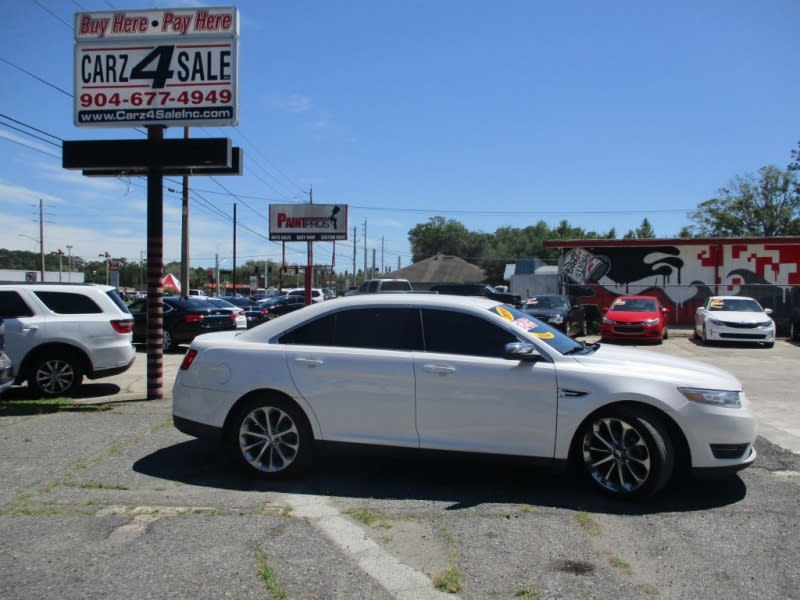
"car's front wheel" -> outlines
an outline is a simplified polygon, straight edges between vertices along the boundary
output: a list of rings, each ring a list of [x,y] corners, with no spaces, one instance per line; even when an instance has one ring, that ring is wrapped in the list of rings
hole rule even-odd
[[[582,429],[580,453],[583,465],[590,481],[608,494],[625,499],[643,498],[654,495],[662,489],[671,478],[674,466],[673,448],[669,434],[659,418],[650,412],[642,409],[626,407],[615,407],[604,410],[593,417]]]
[[[28,379],[28,383],[33,392],[40,397],[47,397],[52,398],[62,396],[71,396],[83,381],[83,370],[80,360],[74,354],[67,351],[60,355],[54,353],[41,355],[37,357],[32,365]]]
[[[266,478],[275,478],[294,475],[301,472],[309,466],[312,456],[313,435],[305,415],[295,404],[288,400],[278,397],[263,397],[249,400],[239,409],[230,429],[230,442],[236,460],[252,474]]]

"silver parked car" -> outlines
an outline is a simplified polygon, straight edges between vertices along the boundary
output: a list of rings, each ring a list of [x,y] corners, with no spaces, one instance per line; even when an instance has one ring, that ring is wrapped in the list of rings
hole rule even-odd
[[[555,466],[576,465],[599,489],[622,498],[648,497],[662,490],[676,472],[729,473],[749,466],[755,459],[756,424],[740,382],[730,373],[703,363],[635,349],[578,342],[524,312],[490,299],[444,295],[368,294],[312,305],[242,333],[213,333],[193,340],[173,385],[173,421],[186,434],[223,441],[241,465],[257,476],[276,477],[298,473],[310,464],[316,440],[535,457]]]

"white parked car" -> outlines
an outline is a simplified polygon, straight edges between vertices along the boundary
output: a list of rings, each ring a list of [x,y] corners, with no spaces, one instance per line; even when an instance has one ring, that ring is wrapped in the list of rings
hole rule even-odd
[[[276,477],[298,473],[310,464],[316,440],[537,457],[557,467],[575,463],[598,488],[620,497],[647,497],[660,491],[677,472],[730,473],[749,466],[755,459],[756,424],[740,382],[731,374],[707,364],[636,349],[600,344],[583,345],[521,311],[487,298],[411,294],[365,294],[310,306],[242,333],[222,332],[197,337],[191,344],[173,385],[173,418],[176,428],[190,435],[222,441],[241,465],[257,476]]]
[[[711,296],[706,301],[705,305],[697,309],[695,317],[694,335],[705,343],[714,341],[729,342],[762,343],[769,348],[773,347],[776,333],[775,323],[771,317],[772,310],[763,308],[754,298],[739,296]]]
[[[26,381],[35,394],[41,397],[69,396],[75,393],[84,378],[95,379],[112,376],[125,371],[133,364],[136,354],[132,341],[134,319],[116,289],[110,286],[89,284],[30,283],[1,283],[0,288],[0,319],[4,320],[5,338],[5,352],[13,363],[15,371],[15,383],[20,384]]]
[[[326,299],[324,294],[321,288],[311,288],[311,295],[312,303],[317,303],[322,302]],[[294,288],[288,290],[285,294],[292,296],[300,296],[304,298],[306,293],[304,288]]]

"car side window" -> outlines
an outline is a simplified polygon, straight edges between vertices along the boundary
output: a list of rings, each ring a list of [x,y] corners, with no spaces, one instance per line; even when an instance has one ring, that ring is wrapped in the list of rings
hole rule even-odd
[[[520,341],[513,334],[491,322],[476,316],[453,311],[430,309],[423,309],[422,314],[425,351],[431,352],[504,358],[505,344]]]
[[[420,350],[422,346],[419,317],[419,310],[410,308],[365,308],[339,311],[303,325],[281,336],[279,342],[285,344],[296,344],[396,350]]]
[[[52,311],[59,314],[97,314],[103,312],[101,308],[90,298],[86,295],[68,292],[48,291],[37,291],[33,293]]]
[[[336,322],[334,340],[335,346],[409,351],[422,349],[419,310],[411,308],[386,308],[382,307],[340,311],[336,313]]]
[[[33,312],[17,291],[0,291],[0,318],[10,318],[29,317],[33,316]]]

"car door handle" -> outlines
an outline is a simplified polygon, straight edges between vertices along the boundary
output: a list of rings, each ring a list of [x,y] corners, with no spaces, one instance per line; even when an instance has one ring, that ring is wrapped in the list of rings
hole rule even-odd
[[[324,360],[299,357],[295,359],[296,364],[304,365],[312,368],[324,364]]]
[[[27,326],[29,327],[25,327],[21,328],[21,333],[26,334],[30,332],[34,332],[38,330],[38,326]]]
[[[423,368],[424,372],[433,373],[444,375],[453,373],[457,370],[453,367],[441,365],[424,365]]]

